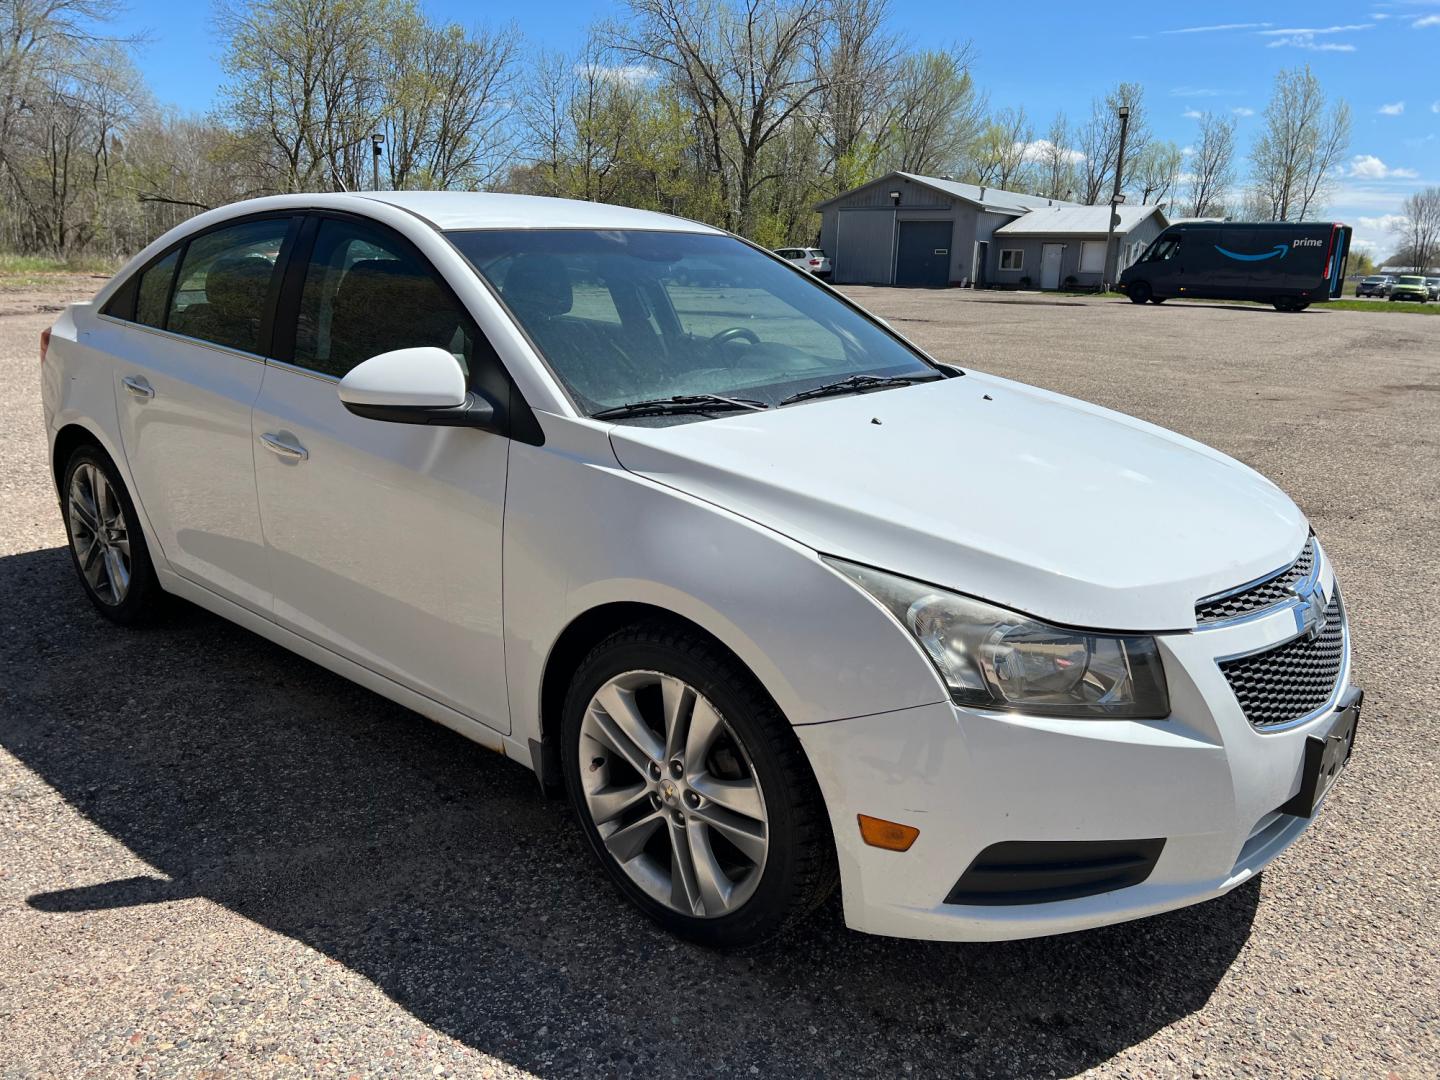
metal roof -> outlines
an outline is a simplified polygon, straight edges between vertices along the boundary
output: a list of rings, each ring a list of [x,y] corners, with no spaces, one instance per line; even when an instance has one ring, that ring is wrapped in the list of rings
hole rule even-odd
[[[1009,237],[1023,235],[1070,236],[1103,236],[1107,233],[1110,208],[1106,205],[1088,206],[1073,205],[1034,209],[997,229],[995,234]],[[1159,205],[1123,205],[1118,208],[1121,221],[1116,229],[1117,233],[1127,233],[1152,215],[1160,215],[1160,223],[1163,228],[1166,222]]]
[[[895,171],[841,193],[816,205],[817,210],[846,198],[860,190],[900,179],[916,183],[988,210],[1002,213],[1019,214],[1033,208],[1074,205],[1063,200],[1047,198],[1043,196],[1013,192],[992,186],[973,184],[899,171]]]

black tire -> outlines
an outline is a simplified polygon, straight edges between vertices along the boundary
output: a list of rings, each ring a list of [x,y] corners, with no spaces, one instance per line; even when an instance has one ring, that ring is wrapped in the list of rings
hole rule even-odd
[[[1157,305],[1163,304],[1169,298],[1156,296],[1152,296],[1150,299],[1150,303]]]
[[[748,670],[711,640],[689,628],[658,621],[625,628],[610,635],[592,650],[575,673],[563,708],[561,757],[567,795],[589,845],[619,892],[661,926],[676,935],[707,946],[736,948],[754,945],[782,933],[806,917],[829,896],[838,881],[838,867],[828,818],[814,775],[791,726]],[[769,846],[758,882],[738,910],[714,917],[688,915],[662,903],[640,888],[606,847],[588,809],[581,774],[582,722],[593,697],[610,679],[632,672],[657,672],[682,680],[712,704],[740,745],[763,795]]]
[[[1141,281],[1130,284],[1127,294],[1132,303],[1139,304],[1144,304],[1152,298],[1153,292],[1150,285],[1146,282]]]
[[[78,447],[66,462],[60,490],[60,502],[73,566],[88,598],[102,616],[119,625],[134,626],[152,622],[164,613],[166,598],[156,575],[134,505],[109,456],[99,447],[92,444]],[[108,486],[112,509],[128,544],[128,582],[119,600],[92,582],[81,562],[76,539],[77,519],[72,500],[76,490],[76,478],[83,468],[99,472]]]

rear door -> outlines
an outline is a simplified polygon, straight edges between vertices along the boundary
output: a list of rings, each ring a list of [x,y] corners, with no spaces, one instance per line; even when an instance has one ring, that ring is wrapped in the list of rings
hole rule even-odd
[[[492,391],[500,362],[463,307],[420,253],[401,236],[376,222],[340,216],[316,216],[308,224],[281,308],[280,358],[268,365],[252,422],[259,505],[268,547],[277,623],[455,710],[508,733],[501,616],[501,544],[509,439],[472,429],[389,423],[364,419],[347,412],[337,396],[337,381],[358,363],[380,353],[413,346],[437,346],[452,352],[467,369],[472,385]]]
[[[300,219],[289,215],[248,219],[212,229],[176,246],[141,272],[132,310],[112,313],[129,323],[117,337],[116,393],[122,443],[143,506],[165,558],[173,571],[253,610],[269,614],[270,596],[268,565],[256,504],[250,413],[262,380],[281,274]]]

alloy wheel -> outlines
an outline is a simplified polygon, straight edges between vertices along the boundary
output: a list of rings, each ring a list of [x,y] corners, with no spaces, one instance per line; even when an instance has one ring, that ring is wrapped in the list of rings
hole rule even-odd
[[[128,526],[123,509],[116,493],[100,469],[86,461],[74,469],[69,486],[68,509],[72,545],[82,573],[96,597],[108,606],[118,606],[125,600],[131,584],[131,550]]]
[[[592,696],[580,724],[579,764],[586,808],[607,853],[640,889],[675,912],[692,917],[714,918],[739,910],[754,892],[765,868],[770,832],[764,796],[755,768],[741,741],[710,701],[681,679],[655,671],[627,671],[608,680]]]

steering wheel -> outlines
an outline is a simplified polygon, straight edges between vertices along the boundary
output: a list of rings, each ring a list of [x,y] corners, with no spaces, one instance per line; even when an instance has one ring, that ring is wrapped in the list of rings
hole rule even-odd
[[[757,346],[761,343],[759,337],[750,329],[740,326],[725,329],[713,335],[710,340],[714,343],[724,345],[733,341],[742,340],[753,346]]]

